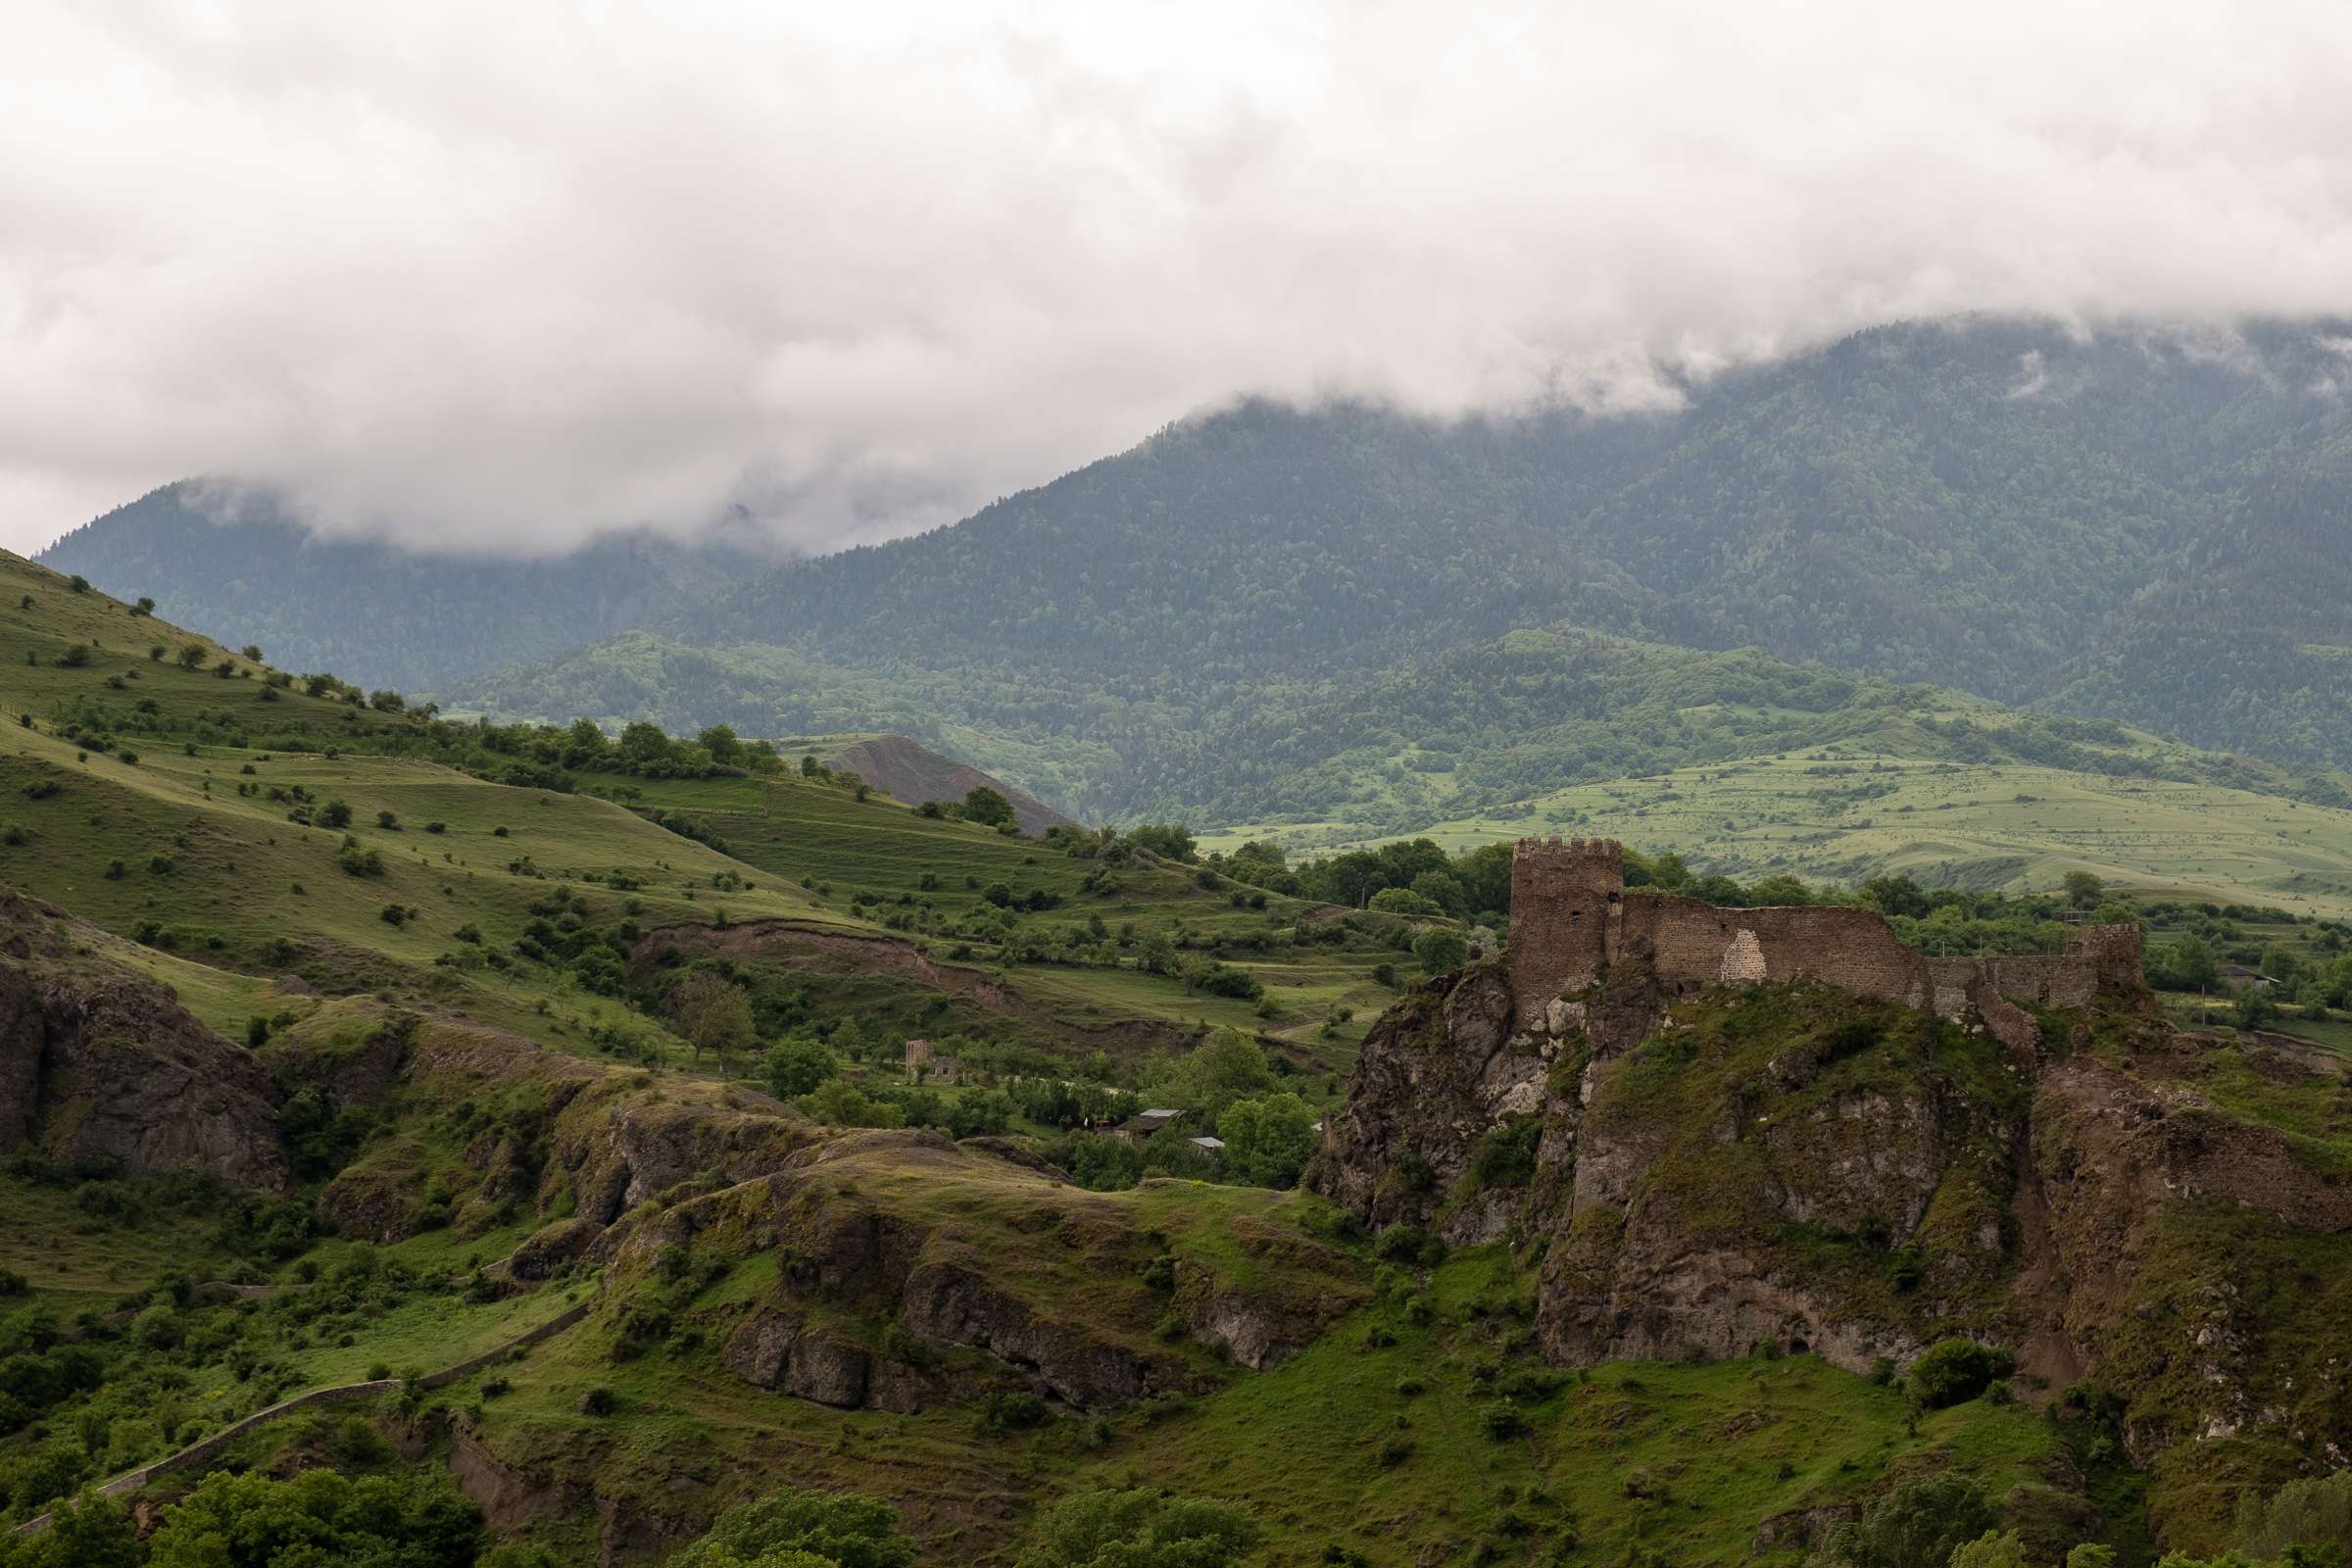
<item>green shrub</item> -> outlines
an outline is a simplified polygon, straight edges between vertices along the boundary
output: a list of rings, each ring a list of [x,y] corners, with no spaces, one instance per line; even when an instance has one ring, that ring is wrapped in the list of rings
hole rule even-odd
[[[911,1545],[896,1534],[897,1514],[892,1507],[873,1498],[849,1493],[786,1491],[728,1510],[715,1521],[709,1533],[668,1560],[668,1568],[742,1568],[749,1564],[834,1564],[841,1568],[908,1568],[914,1555]]]
[[[1490,1441],[1501,1442],[1519,1435],[1526,1430],[1526,1424],[1516,1404],[1506,1397],[1484,1407],[1480,1414],[1481,1429]]]
[[[1248,1559],[1261,1539],[1260,1527],[1247,1510],[1226,1503],[1163,1494],[1154,1488],[1087,1493],[1067,1497],[1044,1511],[1028,1548],[1017,1558],[1021,1568],[1229,1568]]]
[[[1929,1348],[1914,1362],[1910,1372],[1911,1390],[1925,1408],[1938,1409],[1980,1396],[1995,1379],[2003,1378],[2015,1369],[2014,1356],[2005,1350],[1963,1339],[1947,1339]]]
[[[1542,1117],[1531,1114],[1517,1114],[1482,1136],[1473,1148],[1469,1162],[1469,1173],[1473,1190],[1522,1186],[1534,1176],[1543,1129]]]
[[[1953,1553],[1994,1528],[1993,1510],[1976,1487],[1961,1477],[1945,1474],[1903,1482],[1865,1505],[1859,1521],[1833,1527],[1817,1558],[1846,1568],[1920,1568],[1924,1565],[1950,1563]]]
[[[1045,1424],[1050,1418],[1050,1411],[1041,1396],[1026,1392],[1010,1393],[999,1391],[988,1394],[983,1399],[977,1422],[979,1430],[986,1435],[996,1435],[1010,1431],[1031,1429]]]

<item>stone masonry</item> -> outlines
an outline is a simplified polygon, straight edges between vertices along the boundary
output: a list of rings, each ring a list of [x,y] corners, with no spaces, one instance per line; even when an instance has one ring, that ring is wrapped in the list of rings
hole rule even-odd
[[[2140,936],[2136,926],[2092,926],[2074,933],[2062,954],[1992,957],[1932,957],[1902,944],[1885,917],[1868,908],[1840,906],[1723,908],[1678,896],[1625,886],[1623,847],[1613,840],[1519,840],[1514,857],[1508,977],[1515,1012],[1520,1019],[1541,1019],[1552,999],[1592,986],[1611,964],[1645,963],[1660,982],[1684,990],[1709,985],[1815,980],[1957,1019],[1973,1011],[2013,1047],[2031,1045],[2033,1020],[2016,1003],[2076,1006],[2101,996],[2142,1004]]]

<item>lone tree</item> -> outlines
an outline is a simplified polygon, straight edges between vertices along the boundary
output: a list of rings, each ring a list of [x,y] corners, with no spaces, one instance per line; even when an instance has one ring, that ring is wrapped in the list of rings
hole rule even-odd
[[[962,815],[966,820],[992,826],[1014,822],[1014,812],[1007,799],[1000,792],[986,786],[976,786],[967,792],[962,805]]]
[[[184,668],[194,670],[202,664],[207,657],[207,651],[201,644],[190,644],[182,647],[176,656],[178,663]]]
[[[749,1049],[757,1037],[748,998],[743,990],[714,972],[700,969],[688,975],[671,994],[670,1010],[698,1064],[705,1049],[715,1053],[722,1076],[726,1076],[731,1054]]]

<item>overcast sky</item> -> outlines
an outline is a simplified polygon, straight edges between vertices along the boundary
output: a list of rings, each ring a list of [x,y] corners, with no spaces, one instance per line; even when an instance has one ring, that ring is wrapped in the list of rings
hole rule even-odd
[[[0,543],[25,550],[167,479],[211,470],[288,488],[320,525],[469,547],[536,548],[639,520],[687,529],[737,503],[807,547],[946,521],[1242,392],[1380,394],[1440,413],[1555,398],[1635,405],[1664,396],[1662,372],[1699,372],[1883,319],[1971,310],[2178,318],[2352,309],[2352,5],[1567,3],[911,5],[130,3],[11,0],[0,70]]]

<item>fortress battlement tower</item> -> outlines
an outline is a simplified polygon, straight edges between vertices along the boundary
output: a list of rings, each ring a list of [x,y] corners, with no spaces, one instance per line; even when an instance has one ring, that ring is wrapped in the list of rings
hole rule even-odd
[[[1624,854],[1621,843],[1606,839],[1562,839],[1554,837],[1519,839],[1514,853],[1508,971],[1511,991],[1524,1006],[1594,983],[1615,949],[1615,924],[1623,918]]]

